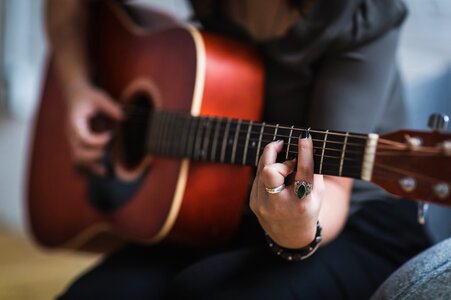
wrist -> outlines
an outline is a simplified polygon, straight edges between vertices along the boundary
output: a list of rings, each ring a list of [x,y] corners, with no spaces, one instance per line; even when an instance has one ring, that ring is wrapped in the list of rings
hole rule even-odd
[[[65,91],[66,95],[71,95],[84,88],[88,88],[92,87],[92,86],[91,82],[87,79],[83,77],[79,77],[79,78],[69,80],[65,86]]]
[[[317,229],[317,221],[313,220],[305,223],[301,225],[296,225],[296,227],[289,229],[286,227],[278,228],[273,228],[269,227],[270,230],[266,231],[277,244],[285,248],[291,249],[295,249],[302,248],[310,244],[316,235]]]
[[[297,248],[288,248],[281,246],[274,241],[269,235],[270,234],[265,233],[267,243],[273,253],[282,258],[289,261],[298,261],[303,260],[311,256],[317,249],[319,245],[322,240],[322,228],[318,220],[316,224],[316,228],[315,233],[313,239],[311,239],[309,244],[303,247]]]

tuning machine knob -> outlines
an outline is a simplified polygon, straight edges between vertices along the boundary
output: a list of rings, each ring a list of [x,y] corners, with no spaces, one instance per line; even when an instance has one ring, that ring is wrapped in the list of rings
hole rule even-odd
[[[443,114],[433,113],[435,114],[431,114],[428,121],[428,127],[433,130],[436,131],[442,131],[447,129],[449,122],[449,116],[444,114]]]

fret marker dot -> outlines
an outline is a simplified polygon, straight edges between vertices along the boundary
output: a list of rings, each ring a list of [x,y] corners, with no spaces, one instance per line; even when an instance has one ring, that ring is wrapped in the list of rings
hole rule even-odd
[[[254,147],[256,146],[256,142],[254,141],[251,142],[251,147],[255,148]]]

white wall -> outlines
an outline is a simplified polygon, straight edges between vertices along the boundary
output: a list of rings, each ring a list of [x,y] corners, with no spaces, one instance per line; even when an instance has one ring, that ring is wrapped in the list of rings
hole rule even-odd
[[[26,119],[30,117],[35,109],[40,83],[46,45],[44,39],[42,20],[43,0],[6,0],[6,24],[5,47],[5,71],[8,89],[8,109],[11,114],[17,118]]]

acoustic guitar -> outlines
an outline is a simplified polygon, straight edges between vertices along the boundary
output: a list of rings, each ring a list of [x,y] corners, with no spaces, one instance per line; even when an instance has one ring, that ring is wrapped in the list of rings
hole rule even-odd
[[[98,177],[78,172],[71,160],[65,134],[65,111],[61,91],[51,61],[48,69],[35,128],[29,167],[27,204],[31,231],[36,240],[44,246],[89,249],[94,241],[96,245],[113,237],[148,243],[163,241],[201,245],[218,242],[229,237],[238,224],[246,202],[253,167],[257,165],[263,149],[270,141],[284,139],[284,146],[280,159],[291,159],[297,156],[297,139],[303,131],[310,130],[314,147],[315,173],[353,178],[372,182],[401,197],[443,204],[451,204],[451,134],[438,131],[400,131],[386,135],[350,133],[265,123],[260,121],[263,95],[263,68],[253,49],[237,42],[173,22],[163,22],[156,26],[148,23],[150,12],[145,10],[133,13],[134,19],[120,7],[99,1],[90,21],[90,58],[96,82],[122,104],[127,115],[126,121],[115,127],[115,138],[104,160],[110,171],[107,177]],[[102,118],[95,118],[92,127],[102,127]],[[134,176],[117,176],[118,172]]]

